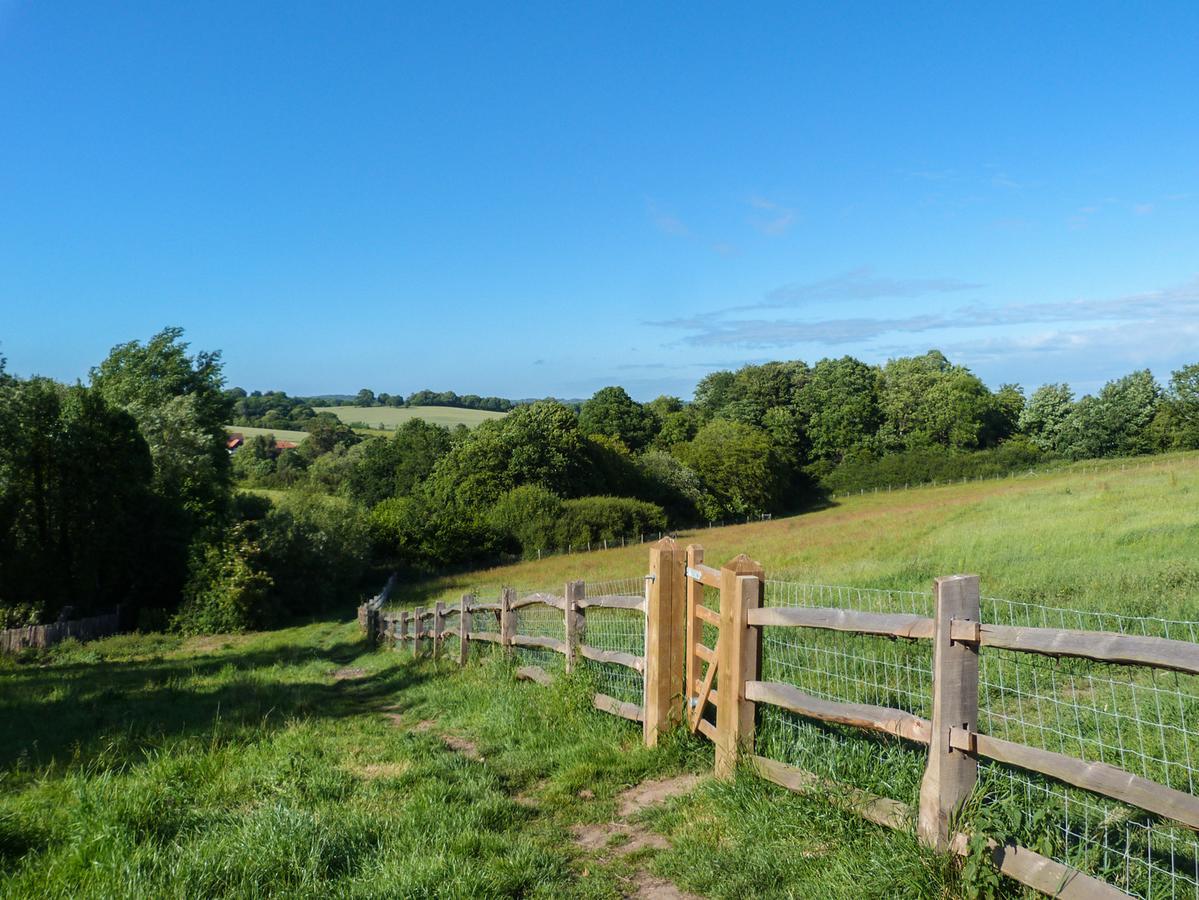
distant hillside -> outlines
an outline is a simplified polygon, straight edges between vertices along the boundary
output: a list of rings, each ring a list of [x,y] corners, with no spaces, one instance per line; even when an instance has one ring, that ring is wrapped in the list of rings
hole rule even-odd
[[[324,413],[331,413],[347,424],[362,423],[372,428],[392,430],[404,422],[416,418],[448,427],[453,427],[460,424],[472,429],[486,420],[501,418],[507,414],[489,411],[441,406],[389,407],[333,406],[320,409]]]

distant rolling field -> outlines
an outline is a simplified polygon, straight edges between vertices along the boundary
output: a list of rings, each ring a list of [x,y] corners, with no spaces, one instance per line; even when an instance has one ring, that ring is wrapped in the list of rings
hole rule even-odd
[[[273,434],[277,440],[291,441],[299,443],[308,437],[308,432],[282,429],[274,429],[235,425],[225,425],[226,430],[231,433],[241,433],[246,439],[259,435]]]
[[[374,428],[393,429],[409,419],[419,418],[428,422],[450,427],[460,424],[472,428],[489,419],[502,418],[504,413],[448,407],[428,406],[402,408],[340,406],[315,408],[318,413],[330,412],[346,423],[362,422]]]

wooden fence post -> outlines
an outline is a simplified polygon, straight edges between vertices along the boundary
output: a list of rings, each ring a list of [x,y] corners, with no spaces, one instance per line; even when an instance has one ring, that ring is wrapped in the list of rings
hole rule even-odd
[[[437,600],[434,607],[433,636],[432,656],[435,660],[440,657],[444,626],[444,614],[445,606],[443,601]]]
[[[471,617],[470,607],[473,601],[473,595],[465,594],[461,596],[460,605],[459,638],[460,645],[459,652],[459,666],[465,666],[468,660],[468,652]]]
[[[748,626],[748,610],[760,606],[764,583],[764,571],[759,563],[742,554],[721,568],[720,629],[717,664],[717,719],[715,749],[715,773],[718,778],[729,779],[733,777],[739,756],[745,749],[752,753],[754,735],[754,703],[745,699],[744,683],[748,680],[758,680],[760,659],[761,629]]]
[[[584,596],[584,586],[582,581],[575,581],[566,583],[564,594],[564,636],[566,648],[565,657],[565,673],[574,672],[576,651],[578,644],[579,621],[582,611],[579,607],[579,602]]]
[[[421,641],[424,636],[423,616],[424,612],[424,607],[416,607],[413,612],[413,617],[414,621],[413,628],[413,651],[414,657],[419,656],[421,647]]]
[[[409,612],[403,609],[400,613],[398,625],[398,635],[397,642],[401,649],[405,649],[405,645],[408,639],[408,632]]]
[[[685,589],[684,556],[673,539],[666,537],[651,546],[646,611],[646,622],[644,692],[644,739],[647,746],[655,746],[663,732],[682,721],[682,710],[684,666]]]
[[[933,648],[933,699],[931,737],[928,760],[919,795],[918,836],[924,844],[939,851],[948,850],[953,819],[973,789],[977,779],[977,759],[967,752],[953,749],[950,743],[950,728],[962,728],[974,733],[977,727],[979,666],[978,645],[951,640],[952,620],[980,621],[980,593],[978,576],[958,575],[937,578],[935,582],[935,618]]]
[[[515,599],[516,590],[512,588],[504,587],[501,592],[500,607],[500,627],[501,643],[508,655],[512,655],[513,651],[512,637],[515,632],[515,614],[511,607],[512,603]]]
[[[703,623],[695,613],[696,607],[703,605],[703,584],[699,581],[685,576],[686,603],[685,656],[685,689],[684,696],[689,700],[700,690],[701,661],[695,650],[695,645],[701,641]],[[701,545],[689,545],[686,551],[686,568],[695,569],[704,562],[704,551]],[[694,714],[689,702],[685,714],[690,718]]]

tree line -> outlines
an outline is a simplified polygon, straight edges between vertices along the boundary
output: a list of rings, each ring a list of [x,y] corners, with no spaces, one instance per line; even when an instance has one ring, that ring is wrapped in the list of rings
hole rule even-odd
[[[146,341],[121,344],[90,372],[88,384],[64,385],[43,377],[18,378],[7,372],[0,358],[0,627],[48,622],[62,615],[84,616],[121,606],[128,621],[145,628],[174,627],[188,633],[269,626],[289,614],[352,602],[369,560],[369,533],[359,509],[348,500],[311,493],[292,494],[277,503],[236,491],[224,427],[232,408],[224,391],[220,353],[190,353],[179,328],[168,328]]]
[[[1148,371],[1133,372],[1077,399],[1065,384],[1044,385],[1028,396],[1014,384],[992,391],[974,374],[935,351],[874,365],[849,357],[752,365],[706,375],[690,400],[666,396],[640,404],[618,386],[605,387],[576,407],[549,399],[525,404],[470,431],[410,419],[388,436],[362,437],[327,413],[297,418],[286,394],[224,391],[219,352],[190,354],[179,329],[168,329],[144,343],[121,344],[92,373],[87,386],[0,375],[0,608],[8,619],[43,619],[71,605],[100,609],[119,602],[186,631],[260,627],[290,614],[344,601],[372,566],[432,569],[758,514],[793,512],[824,501],[829,491],[1005,472],[1045,461],[1199,448],[1199,365],[1185,366],[1160,386]],[[243,401],[243,411],[285,412],[309,434],[295,449],[280,449],[270,436],[254,437],[230,457],[223,428]],[[253,488],[283,489],[271,500]]]

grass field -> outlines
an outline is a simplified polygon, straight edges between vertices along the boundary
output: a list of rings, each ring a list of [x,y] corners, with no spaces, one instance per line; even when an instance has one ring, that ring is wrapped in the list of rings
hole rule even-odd
[[[638,895],[664,877],[713,897],[880,895],[889,885],[906,884],[908,896],[945,896],[946,867],[900,836],[879,837],[874,830],[818,801],[763,787],[703,783],[690,794],[618,825],[617,793],[648,778],[711,770],[710,749],[684,739],[652,752],[642,748],[638,727],[588,708],[586,683],[565,679],[551,689],[516,681],[499,654],[464,669],[364,649],[355,624],[321,622],[266,634],[190,639],[154,635],[116,637],[82,646],[69,642],[36,662],[0,664],[0,897],[327,896],[612,898]],[[576,842],[571,833],[590,825],[602,841]],[[674,841],[658,838],[635,850],[650,828]]]
[[[711,746],[681,738],[652,753],[640,747],[637,727],[587,708],[587,674],[546,687],[515,681],[499,653],[480,658],[465,669],[363,648],[354,623],[327,620],[264,634],[188,639],[158,635],[117,637],[81,646],[70,641],[41,657],[0,665],[0,896],[467,896],[600,897],[643,896],[657,878],[711,897],[951,897],[965,894],[952,867],[922,851],[910,836],[870,826],[819,795],[790,795],[752,777],[725,784],[705,780],[687,794],[623,820],[617,808],[619,791],[646,778],[711,771]],[[961,570],[979,573],[985,595],[1063,606],[1195,619],[1198,606],[1199,456],[1186,454],[1123,472],[1119,461],[1037,477],[857,497],[810,515],[683,536],[703,543],[714,565],[743,550],[764,562],[769,577],[887,589],[891,598],[911,589],[926,597],[932,577]],[[399,587],[397,600],[421,602],[474,585],[557,586],[569,579],[640,578],[648,548],[637,547],[556,558]],[[892,795],[909,792],[912,772],[895,740],[859,748],[827,739],[817,761],[867,784],[883,770]],[[1119,697],[1088,699],[1098,681],[1073,662],[1054,676],[1080,678],[1072,695],[1087,715],[1131,715]],[[909,645],[887,641],[874,677],[902,663]],[[794,740],[794,723],[763,721],[763,742]],[[1135,691],[1177,689],[1173,675],[1166,684],[1128,686]],[[598,844],[575,837],[588,825],[602,837]]]
[[[1158,456],[1151,466],[1125,464],[1118,460],[1079,464],[1049,474],[842,498],[826,509],[786,519],[680,533],[679,542],[702,544],[708,564],[717,566],[743,551],[762,563],[769,579],[928,592],[935,576],[958,573],[979,574],[984,596],[1092,610],[1111,610],[1133,615],[1195,618],[1199,610],[1199,453]],[[463,590],[508,585],[555,588],[572,579],[601,580],[644,575],[649,548],[635,545],[606,551],[559,556],[436,579],[399,589],[394,596],[398,607],[458,596]]]
[[[242,433],[246,439],[259,435],[273,434],[277,440],[284,440],[299,443],[305,440],[309,436],[307,432],[294,430],[262,428],[249,426],[227,425],[226,430],[231,433]]]
[[[447,407],[423,406],[405,408],[333,406],[317,408],[317,412],[335,413],[342,422],[349,423],[362,422],[373,428],[392,430],[409,419],[419,418],[431,423],[451,427],[461,424],[472,428],[490,419],[502,418],[505,413]]]

